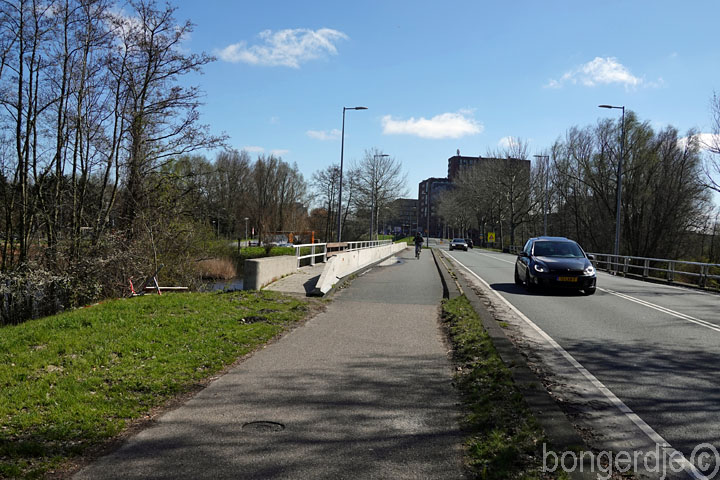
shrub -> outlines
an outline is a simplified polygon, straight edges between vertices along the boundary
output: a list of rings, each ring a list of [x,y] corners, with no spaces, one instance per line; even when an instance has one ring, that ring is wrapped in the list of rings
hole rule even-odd
[[[91,303],[97,300],[100,296],[102,289],[100,285],[90,279],[78,278],[68,273],[64,274],[55,274],[40,268],[23,268],[10,273],[0,273],[0,325],[18,324],[27,320],[53,314],[63,310]]]

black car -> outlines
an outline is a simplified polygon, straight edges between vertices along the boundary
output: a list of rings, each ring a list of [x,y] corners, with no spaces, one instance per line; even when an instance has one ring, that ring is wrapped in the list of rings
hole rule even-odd
[[[465,251],[469,250],[468,249],[468,245],[465,240],[466,239],[460,238],[453,238],[449,245],[449,250],[451,251],[455,249],[461,249]]]
[[[596,290],[596,274],[595,269],[591,262],[593,256],[588,256],[576,242],[563,237],[537,237],[529,239],[516,259],[514,277],[515,284],[520,285],[525,284],[528,289],[538,286],[546,286],[572,288],[584,291],[585,295],[593,295]]]

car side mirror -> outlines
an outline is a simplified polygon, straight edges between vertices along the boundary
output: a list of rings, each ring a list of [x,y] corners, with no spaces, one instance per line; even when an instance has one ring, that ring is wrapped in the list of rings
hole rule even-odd
[[[595,260],[595,256],[591,254],[588,254],[587,256],[588,260],[593,261]]]
[[[521,257],[527,257],[529,256],[526,251],[521,251],[518,255]]]

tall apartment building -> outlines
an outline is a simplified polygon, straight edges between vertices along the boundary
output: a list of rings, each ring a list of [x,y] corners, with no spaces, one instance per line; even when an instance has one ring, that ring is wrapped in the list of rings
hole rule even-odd
[[[428,231],[430,236],[440,236],[442,232],[442,225],[437,213],[440,194],[445,191],[453,188],[453,183],[464,169],[473,167],[488,168],[500,165],[505,168],[511,168],[530,169],[530,161],[519,159],[501,159],[481,156],[475,157],[461,156],[459,150],[456,155],[448,158],[447,178],[429,178],[420,182],[418,192],[417,221],[419,230],[424,233]]]
[[[437,237],[441,236],[442,228],[441,222],[437,214],[437,208],[439,201],[440,194],[454,187],[448,178],[430,178],[420,182],[418,191],[417,226],[419,231],[432,237]]]

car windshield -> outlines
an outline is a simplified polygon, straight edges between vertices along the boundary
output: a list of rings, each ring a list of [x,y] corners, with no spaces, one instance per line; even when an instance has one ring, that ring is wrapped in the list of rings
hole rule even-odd
[[[465,241],[464,239],[460,238],[457,238],[453,239],[453,242],[460,243],[464,243]]]
[[[552,257],[575,258],[584,257],[583,253],[580,248],[576,243],[570,242],[539,241],[534,244],[534,255],[537,256]]]

